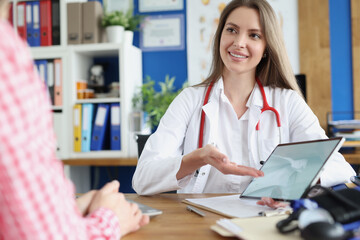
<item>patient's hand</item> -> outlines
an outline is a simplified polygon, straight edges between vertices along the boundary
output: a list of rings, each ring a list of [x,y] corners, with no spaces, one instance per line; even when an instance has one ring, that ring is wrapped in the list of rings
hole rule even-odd
[[[97,191],[96,190],[92,190],[82,195],[78,198],[76,199],[76,203],[79,210],[82,215],[82,216],[86,216],[88,213],[88,209],[91,202],[93,198]]]
[[[289,203],[285,202],[276,201],[273,199],[269,197],[262,197],[260,201],[257,202],[258,205],[261,205],[270,207],[275,209],[277,208],[281,208],[289,206]]]

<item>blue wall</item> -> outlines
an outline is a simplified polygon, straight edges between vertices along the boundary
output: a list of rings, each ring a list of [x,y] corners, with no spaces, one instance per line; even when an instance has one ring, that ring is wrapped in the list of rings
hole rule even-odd
[[[138,8],[138,4],[139,0],[134,0],[134,10],[135,14],[141,14],[149,16],[165,15],[172,14],[181,14],[184,16],[185,42],[185,46],[184,50],[161,51],[147,52],[143,52],[143,74],[144,80],[147,75],[157,82],[165,80],[165,76],[168,75],[171,77],[175,76],[176,77],[174,85],[177,89],[181,88],[184,82],[187,81],[187,55],[186,32],[186,1],[184,0],[184,5],[183,10],[175,11],[170,11],[139,13]],[[134,45],[138,47],[140,46],[139,41],[139,34],[138,32],[134,34]],[[158,91],[160,88],[156,83]]]
[[[350,0],[329,0],[330,35],[331,72],[332,98],[332,111],[353,111],[353,85],[352,80],[353,76],[352,69],[352,53],[351,30],[351,15]],[[349,119],[353,116],[350,115],[334,115],[334,120],[345,119],[343,118]]]

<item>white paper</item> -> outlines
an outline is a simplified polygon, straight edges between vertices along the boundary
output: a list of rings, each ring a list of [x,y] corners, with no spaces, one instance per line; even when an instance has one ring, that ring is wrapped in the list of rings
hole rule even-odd
[[[74,126],[79,126],[80,124],[80,112],[78,108],[75,108],[74,111]]]
[[[149,19],[145,25],[143,31],[143,47],[149,48],[152,47],[160,47],[181,46],[181,22],[180,18],[175,18],[167,18]]]
[[[108,0],[107,3],[107,8],[106,10],[107,12],[118,11],[126,12],[131,8],[129,7],[133,8],[132,1],[128,0]]]
[[[183,10],[183,0],[139,0],[139,12],[144,12],[161,11]]]
[[[19,27],[23,27],[25,24],[25,20],[24,22],[25,18],[24,14],[25,12],[24,5],[18,5],[17,8],[17,24]]]
[[[26,20],[27,24],[31,24],[32,22],[32,13],[31,9],[32,11],[32,6],[30,5],[26,5]]]
[[[111,125],[120,125],[120,107],[118,106],[114,107],[111,107]]]
[[[39,6],[37,5],[33,5],[33,28],[35,29],[39,29],[40,24],[39,15]]]
[[[84,107],[83,112],[83,125],[82,129],[85,131],[87,131],[89,128],[90,130],[89,125],[89,116],[90,110],[88,106],[82,106]]]
[[[57,86],[61,86],[61,67],[60,62],[56,62],[58,63],[55,63],[55,85]]]
[[[208,198],[186,199],[186,200],[193,203],[222,213],[225,215],[239,218],[243,218],[259,216],[259,212],[272,210],[270,207],[258,205],[255,203],[259,200],[255,199],[247,199],[239,198],[240,195],[225,195],[227,196],[213,197]]]
[[[106,108],[102,107],[99,107],[98,110],[95,122],[95,125],[99,126],[103,126],[105,122],[106,112]]]
[[[47,86],[50,87],[54,86],[54,66],[53,62],[48,62],[47,65]]]
[[[39,64],[39,74],[42,81],[45,82],[45,78],[46,80],[45,75],[45,64],[41,64],[40,66]]]

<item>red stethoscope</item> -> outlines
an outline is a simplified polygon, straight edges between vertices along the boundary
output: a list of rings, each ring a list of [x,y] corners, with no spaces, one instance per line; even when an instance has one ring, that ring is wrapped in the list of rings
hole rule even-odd
[[[277,110],[269,105],[265,94],[264,88],[259,79],[257,78],[256,77],[256,81],[259,87],[263,100],[263,108],[261,109],[261,113],[265,112],[266,111],[270,111],[274,113],[276,118],[277,125],[279,132],[279,143],[281,143],[281,125],[280,116]],[[205,113],[202,109],[200,125],[199,139],[198,148],[202,148],[203,144],[204,122],[205,124]],[[211,90],[215,82],[211,82],[207,89],[204,100],[203,106],[207,104]],[[255,130],[256,128],[258,146],[260,146],[259,135],[260,125],[259,127],[260,121],[260,119],[257,124]],[[260,158],[260,147],[258,147],[258,155]],[[260,161],[261,164],[264,161]]]

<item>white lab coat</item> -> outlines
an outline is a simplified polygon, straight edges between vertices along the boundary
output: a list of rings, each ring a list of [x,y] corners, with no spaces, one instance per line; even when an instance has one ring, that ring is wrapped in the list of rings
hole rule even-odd
[[[201,111],[201,107],[205,113],[204,141],[203,146],[209,143],[216,143],[218,134],[224,126],[218,124],[219,99],[221,88],[222,78],[213,87],[208,103],[203,107],[203,101],[205,93],[205,87],[189,87],[182,91],[171,104],[162,119],[156,132],[150,136],[144,148],[133,177],[133,188],[139,195],[149,195],[178,189],[178,193],[203,193],[212,165],[206,165],[200,168],[198,174],[193,173],[178,181],[176,175],[180,167],[183,156],[197,149],[198,145]],[[318,119],[298,93],[292,90],[268,87],[264,87],[268,103],[279,112],[281,123],[281,139],[283,143],[328,138],[319,124]],[[258,150],[260,144],[261,160],[266,159],[279,142],[279,133],[274,114],[270,112],[261,113],[263,101],[259,87],[255,83],[255,87],[247,103],[249,109],[248,130],[248,150],[250,166],[259,169],[261,166],[259,161]],[[340,153],[335,153],[325,166],[320,178],[322,185],[329,186],[349,181],[351,176],[356,174]],[[257,139],[255,128],[261,116],[260,135]]]

